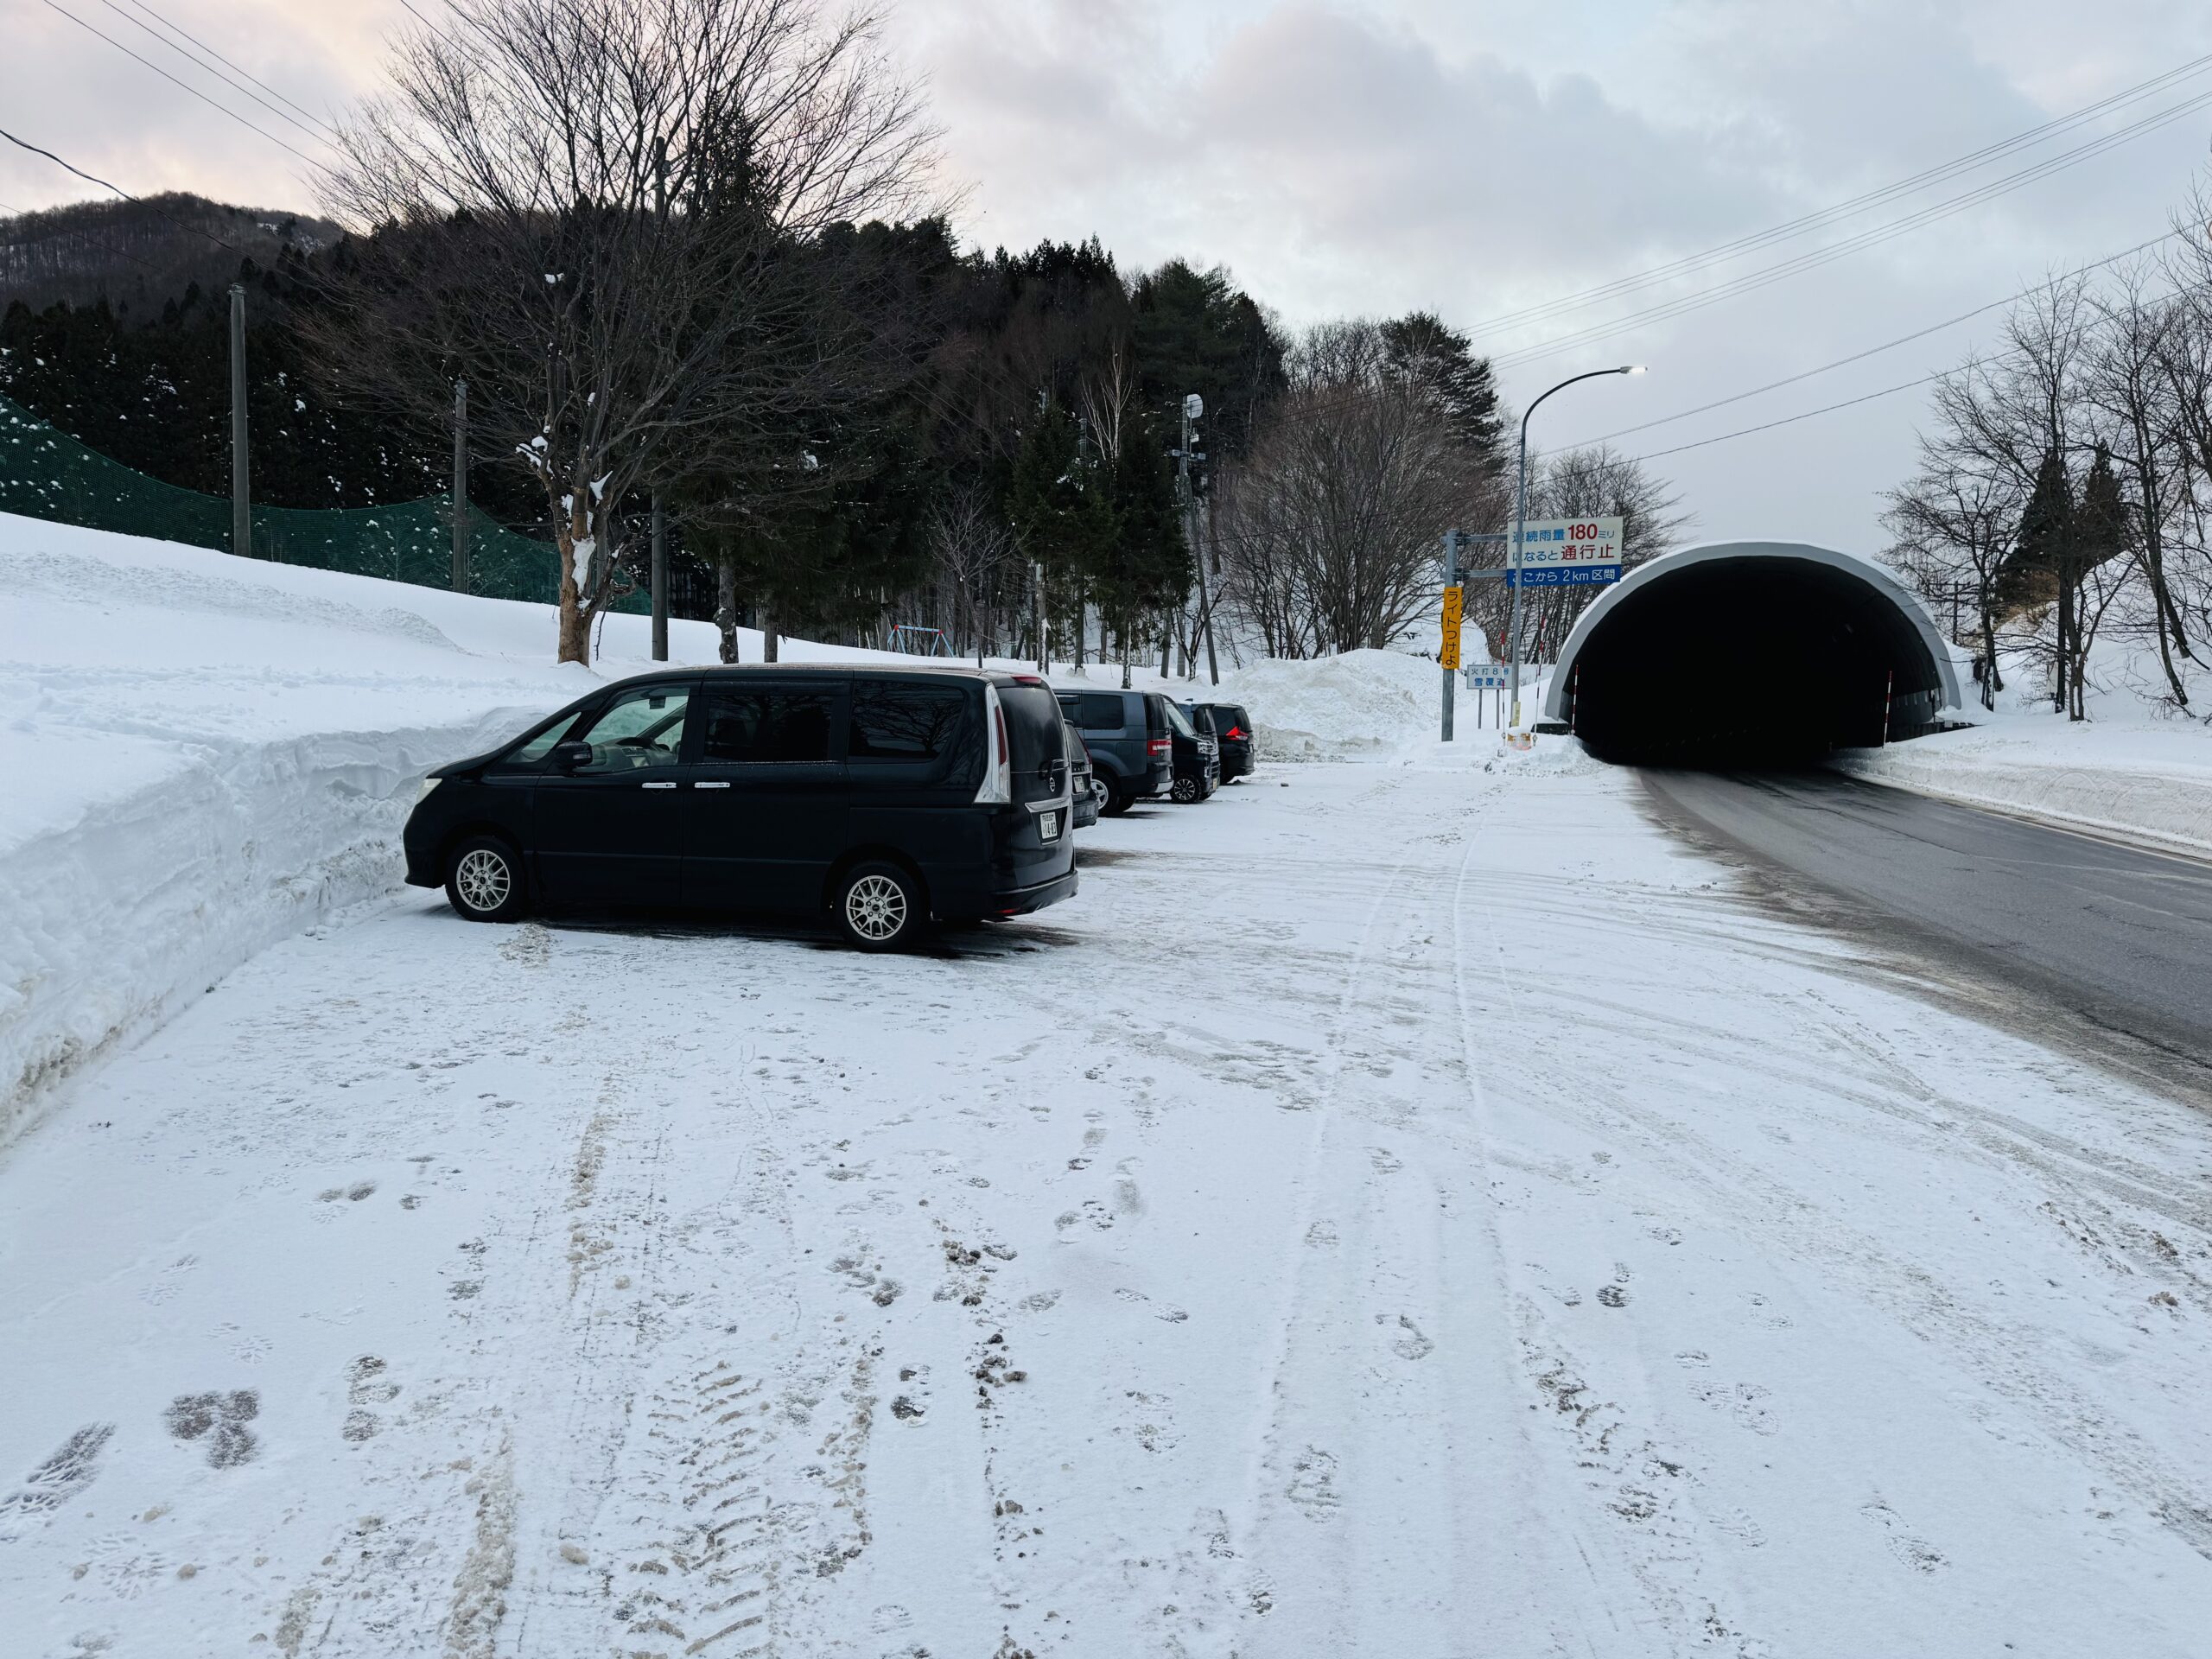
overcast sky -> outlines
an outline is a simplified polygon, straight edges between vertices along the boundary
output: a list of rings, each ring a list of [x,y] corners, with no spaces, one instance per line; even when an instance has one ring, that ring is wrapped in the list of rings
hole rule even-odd
[[[971,244],[1014,246],[1098,234],[1129,270],[1174,256],[1220,265],[1293,327],[1333,315],[1433,309],[1503,359],[1500,379],[1515,406],[1584,367],[1644,361],[1649,375],[1573,387],[1535,417],[1540,448],[1583,442],[1726,397],[1920,328],[2157,235],[2207,162],[2212,105],[1992,201],[1751,292],[1535,355],[1536,349],[1872,229],[2197,96],[2212,96],[2212,65],[2097,121],[1796,238],[1579,310],[1500,326],[1494,320],[1716,247],[1964,156],[2212,53],[2212,5],[2190,0],[903,0],[887,32],[890,48],[928,86]],[[133,25],[136,0],[0,0],[11,48],[0,66],[0,124],[139,194],[169,187],[264,207],[313,208],[304,164],[59,14],[59,5],[313,155],[316,141],[188,66]],[[1681,491],[1701,540],[1767,535],[1873,551],[1879,493],[1910,468],[1923,395],[1908,391],[1764,433],[1653,460]],[[399,0],[149,0],[145,3],[311,111],[337,110],[379,83],[384,30],[407,17]],[[1996,313],[1797,385],[1617,440],[1647,454],[1915,379],[1994,337]],[[0,153],[0,200],[18,210],[82,198],[88,189],[43,160]]]

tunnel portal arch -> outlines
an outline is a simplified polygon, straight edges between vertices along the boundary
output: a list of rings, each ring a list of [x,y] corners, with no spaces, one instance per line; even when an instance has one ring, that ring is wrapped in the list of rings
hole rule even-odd
[[[1937,729],[1961,702],[1949,646],[1920,602],[1886,572],[1862,559],[1815,545],[1776,542],[1736,542],[1680,550],[1637,568],[1586,608],[1563,643],[1545,696],[1545,717],[1570,726],[1599,759],[1643,764],[1741,765],[1804,762],[1840,747],[1867,747]]]

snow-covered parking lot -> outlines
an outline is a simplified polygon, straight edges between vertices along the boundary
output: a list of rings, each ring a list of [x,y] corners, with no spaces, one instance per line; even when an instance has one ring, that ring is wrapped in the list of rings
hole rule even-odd
[[[1021,925],[952,934],[932,956],[869,959],[807,934],[626,919],[476,928],[412,891],[263,952],[133,1050],[80,1080],[0,1161],[0,1645],[27,1655],[954,1656],[2201,1655],[2212,1624],[2212,1289],[2206,1118],[1952,1013],[1905,970],[1770,917],[1643,818],[1625,774],[1468,764],[1278,766],[1199,808],[1144,810],[1085,833],[1079,898]]]

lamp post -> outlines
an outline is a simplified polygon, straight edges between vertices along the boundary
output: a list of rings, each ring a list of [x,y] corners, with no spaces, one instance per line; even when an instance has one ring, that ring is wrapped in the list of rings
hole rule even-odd
[[[1528,421],[1538,406],[1554,393],[1582,380],[1615,375],[1641,375],[1646,371],[1641,365],[1619,366],[1578,374],[1549,388],[1529,404],[1520,424],[1516,505],[1511,551],[1513,593],[1509,628],[1511,638],[1510,696],[1511,707],[1510,728],[1516,729],[1522,725],[1520,684],[1522,657],[1522,556],[1526,520],[1526,475]]]

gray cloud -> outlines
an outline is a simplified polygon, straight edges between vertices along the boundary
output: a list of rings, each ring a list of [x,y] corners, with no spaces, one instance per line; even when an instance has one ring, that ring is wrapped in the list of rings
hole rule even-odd
[[[2199,0],[2141,0],[2088,10],[2069,0],[899,0],[889,44],[929,81],[955,175],[970,185],[961,227],[984,245],[1100,235],[1129,268],[1177,254],[1221,264],[1291,321],[1429,307],[1461,327],[1725,241],[2009,135],[2212,48],[2212,11]],[[1957,219],[1764,290],[1504,375],[1516,398],[1588,362],[1648,358],[1656,372],[1547,404],[1540,439],[1565,443],[1732,392],[1917,327],[2156,232],[2202,161],[2209,121],[2201,118]],[[7,124],[140,193],[175,186],[264,207],[313,207],[302,165],[30,0],[13,0],[0,92]],[[1713,533],[1781,530],[1861,545],[1872,538],[1877,493],[1908,464],[1918,403],[1910,396],[1665,461]],[[408,19],[397,0],[168,0],[162,10],[312,110],[336,110],[377,83],[384,31]],[[1873,389],[1942,365],[1990,330],[1967,328],[1773,397],[1637,436],[1627,447],[1659,448]],[[81,198],[86,188],[21,152],[0,153],[0,199],[22,207]],[[1502,350],[1632,308],[1628,301],[1484,341]],[[1694,294],[1708,275],[1638,298]],[[1754,270],[1787,248],[1716,273]]]

